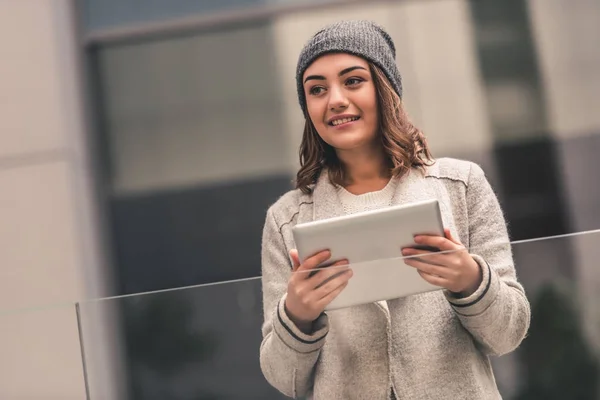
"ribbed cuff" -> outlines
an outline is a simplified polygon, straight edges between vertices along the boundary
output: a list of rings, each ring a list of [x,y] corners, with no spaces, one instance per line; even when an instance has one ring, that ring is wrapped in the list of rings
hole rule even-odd
[[[444,294],[456,312],[464,316],[474,316],[482,313],[493,303],[499,291],[499,287],[500,283],[499,278],[495,272],[491,269],[489,265],[482,257],[472,254],[473,259],[477,262],[481,269],[482,273],[482,282],[476,291],[468,297],[462,298],[457,298],[448,291],[444,289]]]
[[[284,295],[277,306],[275,318],[273,318],[273,323],[274,329],[278,336],[286,345],[300,353],[309,353],[318,350],[324,345],[329,329],[328,322],[328,317],[324,312],[318,319],[313,322],[313,332],[310,334],[303,333],[289,318],[285,310],[285,303],[286,295]]]

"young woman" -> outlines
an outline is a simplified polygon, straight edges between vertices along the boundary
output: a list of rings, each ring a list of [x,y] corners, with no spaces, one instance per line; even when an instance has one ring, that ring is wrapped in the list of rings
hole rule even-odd
[[[395,62],[395,48],[391,38],[382,28],[368,21],[344,21],[324,28],[311,38],[302,51],[297,68],[298,97],[306,119],[300,153],[301,167],[297,175],[297,188],[281,197],[267,212],[262,247],[264,322],[260,358],[262,371],[269,383],[287,396],[320,399],[500,399],[489,358],[510,352],[520,344],[529,326],[530,308],[522,287],[517,281],[505,223],[498,201],[483,172],[476,164],[453,159],[433,160],[423,134],[409,122],[403,108],[401,78]],[[399,256],[416,256],[407,259],[407,264],[417,269],[422,278],[438,286],[443,290],[323,313],[324,309],[346,286],[353,272],[349,268],[323,285],[318,285],[341,270],[322,269],[313,274],[304,273],[330,258],[327,251],[299,261],[291,231],[295,224],[431,198],[439,200],[446,232],[446,237],[415,237],[415,243],[437,247],[445,252],[435,254],[411,249],[399,249]]]

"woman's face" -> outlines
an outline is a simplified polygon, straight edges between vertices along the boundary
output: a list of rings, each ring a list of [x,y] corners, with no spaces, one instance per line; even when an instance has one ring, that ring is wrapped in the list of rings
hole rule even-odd
[[[367,61],[359,57],[344,53],[335,53],[322,56],[314,61],[306,70],[303,77],[303,81],[308,113],[310,118],[320,137],[338,151],[358,150],[372,146],[377,136],[378,120],[376,90]]]

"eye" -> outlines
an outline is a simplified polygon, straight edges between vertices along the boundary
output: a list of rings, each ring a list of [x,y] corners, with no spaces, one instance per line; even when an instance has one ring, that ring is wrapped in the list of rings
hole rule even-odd
[[[319,86],[315,86],[311,88],[310,87],[309,94],[311,95],[315,95],[315,96],[320,94],[325,90],[323,87]]]
[[[351,86],[355,86],[359,84],[364,81],[364,79],[357,77],[352,77],[347,80],[346,81],[346,85]]]

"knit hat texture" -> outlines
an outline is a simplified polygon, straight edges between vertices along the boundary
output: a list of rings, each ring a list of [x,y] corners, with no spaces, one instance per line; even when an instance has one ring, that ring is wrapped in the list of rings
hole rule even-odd
[[[395,61],[395,46],[391,37],[382,27],[373,22],[364,20],[347,20],[328,25],[316,33],[305,45],[299,56],[296,74],[298,98],[303,112],[307,116],[306,102],[302,78],[307,68],[320,56],[331,53],[346,53],[361,57],[380,67],[398,95],[402,98],[402,87],[401,76]]]

